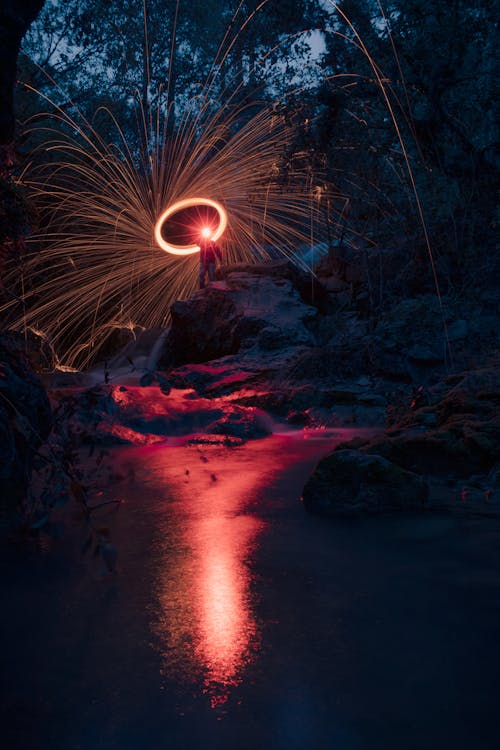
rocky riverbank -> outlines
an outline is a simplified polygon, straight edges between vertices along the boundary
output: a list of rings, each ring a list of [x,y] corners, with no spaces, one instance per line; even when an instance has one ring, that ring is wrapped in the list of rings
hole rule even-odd
[[[128,353],[129,372],[100,371],[83,376],[59,374],[48,384],[55,412],[55,440],[75,448],[84,445],[149,444],[188,435],[197,440],[234,445],[271,434],[277,423],[295,429],[323,429],[350,426],[375,428],[377,435],[342,446],[321,462],[303,491],[306,509],[328,515],[435,507],[464,510],[474,497],[475,507],[489,513],[499,501],[500,401],[498,299],[485,295],[468,316],[448,297],[440,302],[428,292],[395,301],[391,307],[379,311],[377,318],[367,312],[365,294],[352,265],[322,259],[314,278],[287,262],[226,267],[213,285],[173,304],[171,328],[158,339],[156,362],[147,366],[139,343],[140,358]],[[47,419],[39,408],[43,424],[37,432],[47,435]]]
[[[322,262],[322,273],[313,282],[288,263],[227,269],[223,278],[212,287],[174,305],[171,329],[159,362],[170,384],[191,389],[204,398],[222,398],[234,405],[260,408],[292,425],[303,427],[326,427],[354,424],[381,427],[378,437],[339,447],[332,456],[323,459],[304,489],[304,504],[311,511],[329,514],[434,507],[463,510],[474,500],[474,511],[489,512],[498,499],[500,470],[500,384],[498,346],[498,299],[487,295],[466,317],[448,298],[439,302],[434,295],[424,294],[397,301],[375,321],[365,314],[352,269]]]

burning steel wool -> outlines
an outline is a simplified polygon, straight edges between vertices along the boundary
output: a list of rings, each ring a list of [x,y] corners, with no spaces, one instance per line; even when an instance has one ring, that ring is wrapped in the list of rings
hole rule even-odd
[[[155,239],[159,246],[165,251],[174,255],[189,255],[199,252],[200,248],[196,243],[186,244],[175,244],[166,241],[163,234],[164,228],[172,217],[182,211],[193,208],[197,209],[201,206],[208,206],[217,212],[218,224],[215,228],[209,223],[206,227],[203,223],[211,221],[201,216],[196,217],[187,228],[188,235],[196,236],[200,234],[204,237],[218,240],[223,234],[227,225],[227,214],[223,207],[215,201],[207,198],[187,198],[168,207],[160,216],[155,227]]]
[[[217,77],[236,40],[266,0],[242,22],[234,38],[227,30],[208,76],[197,95],[180,103],[162,99],[161,95],[131,96],[130,109],[135,115],[137,133],[125,129],[110,108],[100,107],[99,118],[107,121],[106,136],[71,102],[62,107],[27,84],[24,88],[45,99],[47,107],[30,121],[39,146],[33,149],[33,160],[21,177],[40,218],[38,231],[31,233],[30,242],[39,252],[29,256],[22,269],[13,266],[5,281],[12,299],[1,308],[14,330],[39,332],[53,351],[57,366],[83,368],[102,356],[106,343],[116,330],[163,327],[168,321],[173,301],[189,296],[197,287],[199,240],[203,229],[222,244],[224,263],[253,262],[279,256],[301,263],[296,249],[313,244],[325,236],[322,196],[336,193],[319,168],[294,149],[296,131],[294,117],[286,103],[253,100],[242,91],[243,79],[233,90],[226,79],[220,86]],[[440,294],[428,232],[413,173],[386,79],[343,9],[330,0],[329,4],[348,26],[352,44],[369,63],[399,146],[421,226],[439,300]],[[282,41],[259,59],[262,66]],[[332,28],[329,33],[348,39],[343,33]],[[239,3],[230,28],[243,7]],[[144,26],[147,33],[147,16],[144,4]]]
[[[310,242],[312,223],[320,227],[312,173],[300,163],[286,163],[286,148],[292,136],[291,126],[276,106],[262,106],[250,117],[238,107],[220,107],[214,112],[208,102],[195,112],[189,106],[174,134],[167,131],[166,115],[144,113],[138,148],[129,144],[118,122],[109,111],[116,133],[116,142],[110,146],[86,120],[78,121],[65,110],[55,107],[58,126],[43,147],[51,157],[25,173],[24,180],[39,211],[43,228],[30,239],[43,249],[26,263],[23,276],[25,308],[13,328],[43,331],[61,366],[86,367],[93,361],[116,328],[161,327],[168,321],[170,307],[176,299],[186,297],[196,289],[198,242],[202,228],[207,227],[214,239],[223,238],[224,263],[254,262],[278,255],[294,259],[297,246]],[[14,286],[18,269],[14,269],[9,282]]]

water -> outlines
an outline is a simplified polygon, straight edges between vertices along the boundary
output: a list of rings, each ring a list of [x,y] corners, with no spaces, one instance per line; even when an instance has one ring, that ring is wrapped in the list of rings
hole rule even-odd
[[[119,511],[102,511],[102,522],[110,525],[119,553],[119,574],[104,575],[101,560],[79,556],[84,528],[70,517],[65,537],[42,548],[10,547],[2,549],[2,729],[8,750],[159,750],[163,748],[263,748],[360,750],[414,748],[498,748],[500,584],[500,521],[493,519],[391,516],[375,519],[335,522],[306,515],[299,502],[301,488],[314,463],[339,437],[277,435],[236,448],[188,445],[181,441],[163,446],[117,450],[112,456],[113,472],[135,478],[108,486],[107,494],[125,500]]]

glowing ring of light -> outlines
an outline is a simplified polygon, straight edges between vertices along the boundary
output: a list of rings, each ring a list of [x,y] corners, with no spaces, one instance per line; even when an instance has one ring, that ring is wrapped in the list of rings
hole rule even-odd
[[[166,241],[163,237],[161,233],[162,226],[169,217],[183,209],[192,207],[198,205],[204,205],[212,207],[218,212],[219,218],[219,226],[212,236],[214,242],[221,237],[227,226],[227,214],[223,207],[217,202],[211,199],[205,198],[187,198],[179,201],[170,206],[160,215],[155,226],[154,235],[157,243],[162,250],[175,255],[190,255],[199,252],[200,248],[198,244],[186,245],[174,245]]]

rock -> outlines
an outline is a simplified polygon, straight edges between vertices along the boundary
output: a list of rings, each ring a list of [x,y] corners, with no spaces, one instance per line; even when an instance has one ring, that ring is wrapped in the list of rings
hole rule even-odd
[[[359,450],[338,450],[321,460],[304,488],[302,497],[305,509],[311,512],[329,516],[364,513],[379,513],[388,511],[421,509],[428,497],[428,486],[423,478],[398,466],[379,455],[369,455]]]
[[[423,407],[408,410],[384,436],[366,443],[362,448],[367,452],[380,455],[408,470],[441,476],[449,474],[455,477],[466,478],[475,473],[490,471],[500,455],[500,375],[498,366],[495,362],[492,366],[450,376],[429,391],[424,391]]]
[[[272,423],[268,416],[253,406],[245,407],[219,399],[192,398],[193,392],[180,391],[172,389],[168,396],[155,386],[145,387],[129,386],[124,390],[117,386],[103,386],[92,387],[84,391],[53,391],[53,398],[58,401],[57,415],[57,427],[73,445],[148,445],[173,437],[180,437],[203,432],[245,439],[264,437],[272,432]]]
[[[228,274],[223,282],[199,291],[187,300],[176,302],[172,308],[172,326],[159,361],[159,367],[163,369],[178,365],[207,362],[253,349],[265,352],[313,344],[314,337],[307,325],[317,316],[317,310],[303,302],[299,292],[288,278],[259,275],[240,271]]]
[[[345,258],[340,257],[339,255],[327,254],[322,257],[315,266],[315,273],[321,280],[325,279],[334,278],[341,282],[350,285],[355,285],[359,286],[363,281],[363,272],[359,264],[351,262]]]
[[[272,423],[269,417],[263,411],[253,408],[245,408],[234,406],[225,412],[224,416],[207,426],[206,432],[210,434],[216,434],[239,438],[244,440],[261,438],[272,434]]]
[[[207,364],[200,364],[184,365],[170,371],[169,379],[173,386],[180,389],[185,388],[192,388],[199,394],[203,395],[218,396],[238,390],[252,383],[258,376],[267,371],[264,364],[262,368],[243,368],[241,361],[231,357],[227,357],[220,360],[214,360]]]
[[[351,296],[350,289],[348,283],[338,278],[339,277],[329,276],[322,279],[322,283],[327,291],[334,294],[349,291],[349,300]]]
[[[330,297],[318,277],[301,269],[295,264],[287,260],[279,260],[271,262],[246,264],[246,263],[223,266],[217,270],[217,279],[227,279],[235,274],[243,273],[255,277],[266,277],[278,280],[288,280],[299,293],[301,301],[307,305],[311,305],[325,313],[330,309],[331,304]]]
[[[498,419],[483,423],[458,417],[454,423],[436,429],[416,428],[403,430],[400,434],[390,433],[383,438],[372,441],[362,448],[367,452],[382,456],[408,470],[441,476],[450,473],[454,476],[464,478],[478,471],[488,471],[500,455],[500,426]]]
[[[424,345],[415,345],[408,350],[408,357],[412,360],[420,364],[430,365],[435,364],[442,363],[444,359],[444,352],[432,349],[428,346]]]
[[[365,376],[361,376],[355,380],[356,385],[368,388],[371,384],[371,380],[370,378]]]
[[[241,339],[235,331],[240,317],[234,303],[224,291],[210,287],[194,294],[190,299],[175,302],[171,309],[172,321],[171,330],[166,343],[164,352],[160,357],[159,365],[161,369],[166,356],[169,362],[174,364],[199,363],[219,358],[226,355],[235,353],[240,349]],[[260,329],[255,326],[255,334]]]
[[[434,411],[430,411],[423,409],[415,417],[418,423],[423,425],[427,427],[436,427],[438,424],[438,416]]]
[[[386,409],[387,403],[387,399],[383,396],[379,394],[373,393],[368,391],[359,394],[357,398],[357,403],[368,406],[374,406]]]
[[[311,425],[314,421],[311,416],[310,410],[305,411],[295,410],[291,410],[286,417],[286,422],[293,426],[302,427]]]
[[[436,365],[444,366],[444,335],[440,305],[435,295],[424,294],[400,301],[382,315],[378,323],[371,341],[372,361],[372,371],[383,376],[395,379],[413,379],[412,366],[436,369]]]

